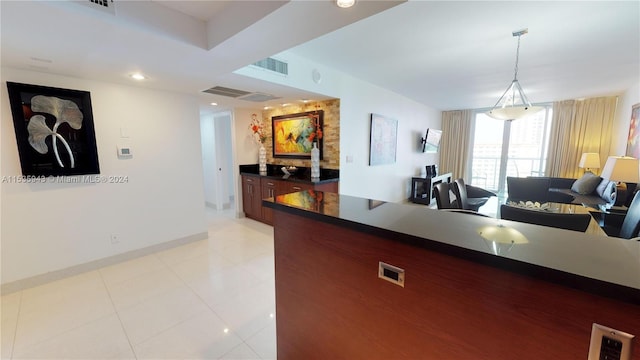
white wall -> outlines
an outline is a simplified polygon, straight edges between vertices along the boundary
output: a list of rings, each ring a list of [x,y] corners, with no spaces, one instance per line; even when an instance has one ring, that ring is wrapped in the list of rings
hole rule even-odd
[[[353,94],[341,98],[340,149],[341,155],[340,180],[340,192],[349,195],[395,202],[399,202],[408,198],[410,194],[411,177],[419,176],[426,164],[437,164],[438,160],[437,154],[422,153],[419,144],[428,127],[441,129],[441,112],[427,107],[389,91],[351,78],[348,82],[343,83],[344,94]],[[369,166],[370,126],[370,116],[371,112],[398,120],[396,164]],[[346,161],[347,157],[351,157],[353,162]]]
[[[1,104],[2,108],[1,176],[16,176],[21,174],[6,85],[6,81],[10,81],[89,91],[91,95],[101,175],[128,176],[128,182],[123,184],[24,184],[6,183],[2,185],[1,223],[2,279],[3,284],[174,240],[192,237],[206,237],[207,230],[204,216],[202,159],[200,146],[199,111],[196,99],[186,95],[94,81],[6,68],[2,68]],[[116,145],[120,140],[120,127],[128,128],[134,158],[120,161],[116,155]],[[119,243],[112,244],[110,234],[118,234]]]
[[[612,129],[613,137],[610,151],[610,155],[624,155],[626,151],[626,145],[631,117],[631,109],[634,104],[640,103],[640,82],[629,89],[619,97],[616,115],[616,120]]]
[[[419,138],[423,136],[428,128],[441,128],[441,112],[387,90],[297,56],[288,51],[274,56],[288,62],[290,71],[287,77],[275,76],[263,71],[249,67],[236,71],[236,73],[329,96],[340,99],[340,193],[350,195],[395,202],[405,201],[409,196],[411,177],[419,175],[426,164],[438,164],[438,154],[425,154],[418,150]],[[369,167],[370,118],[372,112],[398,120],[398,134],[396,164]],[[322,79],[320,83],[313,82],[312,73],[314,69],[320,72]],[[250,163],[256,163],[257,152]],[[347,161],[347,155],[354,161]]]

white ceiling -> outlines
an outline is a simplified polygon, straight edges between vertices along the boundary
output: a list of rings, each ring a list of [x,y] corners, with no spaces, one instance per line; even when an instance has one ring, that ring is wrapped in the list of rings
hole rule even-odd
[[[640,2],[584,1],[555,2],[493,1],[391,1],[361,0],[351,9],[341,10],[329,0],[260,1],[168,1],[164,0],[116,1],[116,16],[70,2],[1,0],[0,4],[1,26],[1,63],[5,66],[106,81],[131,84],[129,73],[140,71],[150,77],[141,86],[198,94],[204,102],[218,101],[221,107],[260,105],[201,93],[203,89],[218,85],[281,96],[283,102],[307,98],[326,98],[321,96],[232,74],[234,70],[288,49],[299,55],[389,89],[432,107],[443,110],[492,106],[513,78],[517,39],[511,36],[512,31],[529,27],[529,34],[522,36],[518,77],[531,102],[540,102],[620,93],[640,80]]]
[[[513,79],[517,44],[517,37],[512,37],[512,32],[528,27],[529,33],[521,37],[518,78],[531,102],[539,102],[604,95],[623,91],[640,81],[640,1],[617,2],[563,1],[546,2],[504,1],[493,2],[481,1],[411,1],[298,47],[294,51],[298,54],[336,68],[442,110],[487,107],[491,108]],[[326,52],[331,46],[341,51]]]

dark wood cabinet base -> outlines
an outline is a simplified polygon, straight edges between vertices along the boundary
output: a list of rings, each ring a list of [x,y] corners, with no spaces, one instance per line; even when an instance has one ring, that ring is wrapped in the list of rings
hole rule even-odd
[[[278,195],[307,190],[314,190],[338,193],[339,181],[316,183],[308,182],[292,181],[257,175],[249,175],[245,174],[241,176],[242,182],[242,187],[243,209],[246,217],[271,225],[273,224],[272,217],[273,210],[262,206],[262,199],[274,197]]]
[[[606,298],[529,276],[478,263],[340,226],[274,209],[277,340],[278,359],[585,359],[588,353],[592,322],[640,335],[640,305]],[[379,278],[377,272],[379,260],[405,270],[405,283],[402,287]],[[637,345],[632,359],[640,359]]]

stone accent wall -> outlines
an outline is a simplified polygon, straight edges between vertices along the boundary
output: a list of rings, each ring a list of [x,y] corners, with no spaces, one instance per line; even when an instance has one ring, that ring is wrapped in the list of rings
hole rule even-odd
[[[323,158],[320,163],[321,168],[334,169],[340,169],[340,99],[333,99],[324,101],[312,102],[305,104],[294,104],[287,106],[262,111],[262,117],[263,125],[268,136],[264,144],[267,151],[267,163],[279,165],[289,165],[303,167],[311,167],[310,160],[304,159],[273,158],[273,150],[271,122],[271,118],[276,116],[300,113],[309,111],[320,110],[324,111],[322,144]]]

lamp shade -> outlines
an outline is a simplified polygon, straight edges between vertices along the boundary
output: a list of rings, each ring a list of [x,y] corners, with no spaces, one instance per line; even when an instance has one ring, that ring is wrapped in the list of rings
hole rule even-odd
[[[583,153],[579,163],[579,167],[581,168],[585,168],[594,169],[600,168],[600,155],[597,153]]]
[[[612,181],[634,183],[638,183],[640,179],[640,163],[638,159],[630,157],[609,156],[602,172],[601,177]]]
[[[531,105],[520,85],[518,81],[514,79],[511,84],[493,108],[486,113],[488,116],[498,120],[516,120],[538,112],[544,109],[544,107]]]

